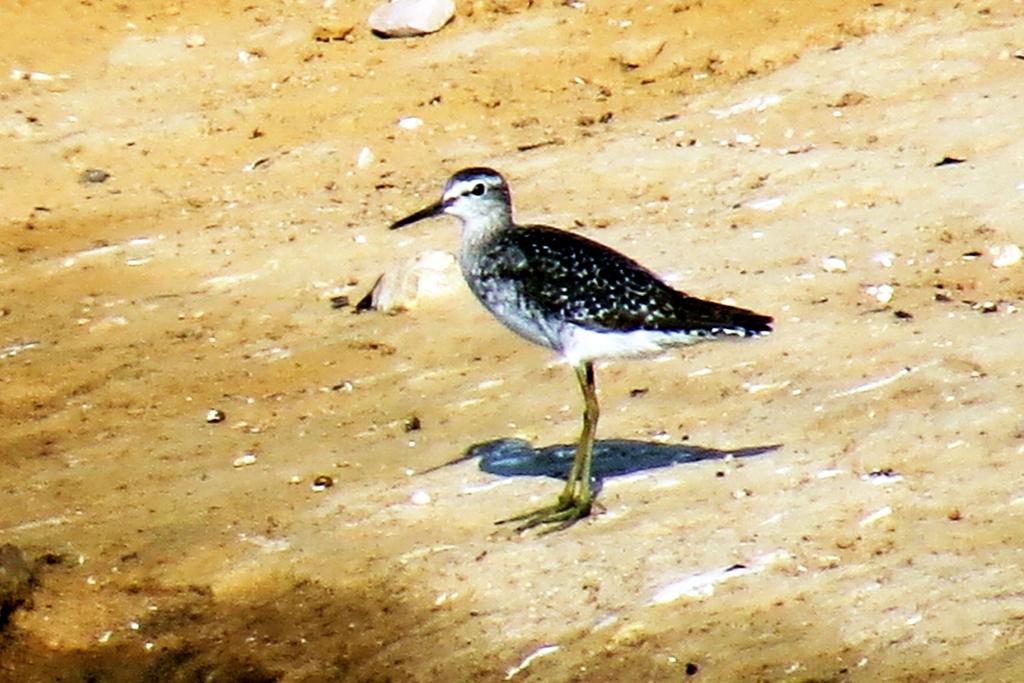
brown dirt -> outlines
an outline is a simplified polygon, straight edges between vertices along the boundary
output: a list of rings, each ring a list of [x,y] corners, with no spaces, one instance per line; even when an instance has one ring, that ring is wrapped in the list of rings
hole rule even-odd
[[[463,4],[455,21],[433,37],[382,41],[364,28],[374,2],[16,2],[0,5],[3,75],[37,71],[53,77],[0,81],[0,541],[33,558],[32,594],[0,634],[0,679],[14,681],[514,680],[1017,681],[1024,666],[1024,476],[1019,353],[1022,265],[996,268],[990,249],[1023,242],[1022,6],[1008,1],[580,3],[497,0]],[[571,227],[627,252],[690,292],[775,314],[778,332],[765,341],[701,346],[656,362],[618,362],[599,367],[603,437],[677,441],[723,449],[783,443],[759,458],[652,469],[605,482],[602,513],[559,534],[516,536],[492,521],[541,503],[559,490],[554,480],[486,475],[472,461],[421,473],[460,456],[470,445],[513,436],[548,445],[573,439],[580,413],[571,372],[493,323],[461,285],[424,298],[407,313],[358,315],[330,309],[331,296],[360,297],[380,274],[427,250],[458,248],[451,220],[389,233],[386,224],[436,197],[450,171],[486,163],[510,177],[521,220]],[[314,41],[319,26],[353,28],[342,41]],[[105,183],[78,182],[91,167],[111,173]],[[689,577],[697,586],[672,598],[663,590]],[[846,271],[825,272],[824,258],[843,258]],[[320,474],[336,482],[323,492],[310,487]],[[893,287],[891,303],[874,297],[879,284]],[[396,125],[410,115],[425,121],[414,131]],[[224,410],[225,422],[206,424],[209,408]],[[356,166],[363,146],[375,160]],[[231,466],[245,452],[255,464]]]

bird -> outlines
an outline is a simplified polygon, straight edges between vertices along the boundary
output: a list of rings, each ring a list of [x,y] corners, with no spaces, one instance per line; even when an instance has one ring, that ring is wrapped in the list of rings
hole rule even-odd
[[[491,315],[520,337],[554,351],[573,368],[583,399],[583,424],[564,489],[553,504],[496,522],[502,524],[515,522],[518,533],[543,525],[543,534],[564,529],[591,514],[595,494],[590,471],[599,413],[594,367],[596,360],[654,355],[666,349],[714,339],[758,337],[772,332],[773,318],[750,310],[699,298],[677,290],[632,258],[579,234],[543,225],[521,225],[514,222],[510,186],[500,173],[487,167],[470,167],[452,174],[444,187],[441,199],[389,225],[393,231],[435,216],[450,215],[461,221],[460,268],[470,290]]]

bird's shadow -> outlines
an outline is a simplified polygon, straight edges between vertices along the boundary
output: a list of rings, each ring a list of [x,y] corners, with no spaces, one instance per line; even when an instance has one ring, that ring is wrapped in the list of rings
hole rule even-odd
[[[723,450],[691,445],[655,443],[622,439],[595,441],[592,462],[592,476],[599,490],[604,479],[679,464],[733,458],[738,459],[762,455],[779,449],[782,444],[749,447],[732,450]],[[542,476],[566,480],[575,452],[575,444],[560,444],[536,448],[523,439],[503,438],[472,445],[461,457],[422,472],[430,472],[452,465],[479,458],[479,467],[482,471],[504,477],[525,476]]]

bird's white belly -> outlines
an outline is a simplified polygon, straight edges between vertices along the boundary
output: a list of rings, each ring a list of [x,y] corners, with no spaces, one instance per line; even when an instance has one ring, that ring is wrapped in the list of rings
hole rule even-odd
[[[626,332],[599,332],[568,324],[562,334],[562,354],[568,362],[574,365],[584,361],[617,357],[631,357],[655,354],[668,347],[697,343],[707,337],[702,335],[677,332],[665,332],[642,330]]]

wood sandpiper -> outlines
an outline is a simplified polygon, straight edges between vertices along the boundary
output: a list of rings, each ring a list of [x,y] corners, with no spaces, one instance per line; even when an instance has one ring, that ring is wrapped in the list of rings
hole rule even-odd
[[[591,476],[591,461],[599,413],[594,374],[594,360],[652,354],[663,349],[723,337],[754,337],[771,332],[772,318],[745,309],[700,299],[676,290],[629,257],[582,236],[543,225],[519,225],[514,222],[509,187],[499,172],[486,168],[468,168],[455,173],[446,184],[441,200],[390,225],[394,230],[429,217],[446,214],[459,218],[462,224],[460,266],[468,286],[486,309],[506,327],[528,340],[556,351],[573,367],[584,398],[583,426],[564,490],[552,505],[498,522],[518,522],[517,531],[550,524],[548,531],[563,529],[589,515],[594,498]]]

